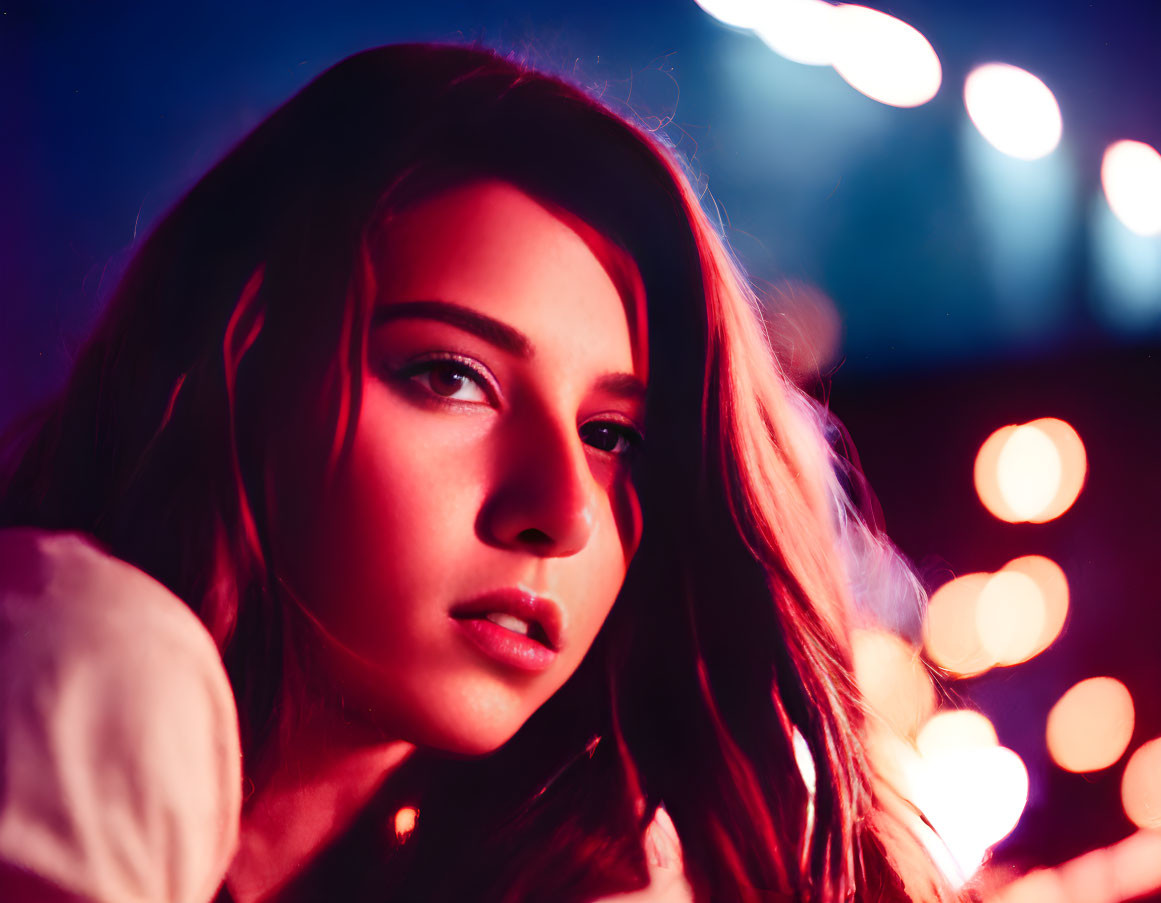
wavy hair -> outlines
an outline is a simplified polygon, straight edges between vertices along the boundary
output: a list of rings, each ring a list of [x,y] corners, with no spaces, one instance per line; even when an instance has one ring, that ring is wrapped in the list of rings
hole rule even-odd
[[[569,83],[483,49],[404,44],[359,53],[325,72],[263,122],[179,201],[137,251],[62,392],[9,436],[0,523],[85,531],[168,586],[198,614],[220,647],[239,704],[248,769],[294,715],[277,704],[304,681],[301,651],[280,583],[272,455],[281,443],[306,442],[317,478],[301,491],[319,492],[349,449],[361,399],[364,343],[375,271],[368,240],[393,210],[442,184],[479,175],[497,176],[574,213],[629,251],[645,282],[649,340],[648,443],[634,466],[646,527],[614,610],[575,676],[497,753],[470,761],[429,752],[409,759],[335,848],[321,856],[301,887],[324,886],[342,871],[352,899],[577,901],[645,886],[642,832],[662,800],[676,824],[698,901],[951,899],[917,841],[891,813],[861,743],[865,718],[846,641],[853,571],[843,548],[891,558],[890,546],[852,510],[839,485],[824,412],[784,377],[763,334],[755,298],[704,211],[675,153],[663,141]],[[404,845],[385,823],[403,800],[421,808],[420,824]],[[795,735],[804,739],[818,776],[813,795],[796,763]]]

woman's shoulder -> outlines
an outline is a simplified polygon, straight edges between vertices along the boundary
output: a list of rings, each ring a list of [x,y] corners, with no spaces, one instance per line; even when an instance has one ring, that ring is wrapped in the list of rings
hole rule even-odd
[[[190,609],[157,580],[113,556],[85,535],[22,528],[0,530],[0,688],[0,861],[9,868],[40,876],[89,900],[210,900],[233,853],[240,807],[241,775],[237,715],[229,683],[213,640]]]
[[[148,634],[153,641],[188,650],[188,655],[218,660],[212,640],[192,611],[166,587],[136,567],[109,554],[96,540],[81,533],[49,531],[35,528],[0,529],[0,623],[10,630],[17,627],[24,649],[34,640],[47,641],[55,647],[95,646],[121,633]]]

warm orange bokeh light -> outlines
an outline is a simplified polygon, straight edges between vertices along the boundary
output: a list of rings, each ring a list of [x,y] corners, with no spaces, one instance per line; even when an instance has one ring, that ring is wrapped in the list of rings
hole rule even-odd
[[[977,598],[975,624],[981,644],[998,665],[1013,665],[1026,660],[1034,654],[1044,630],[1046,615],[1046,605],[1039,585],[1030,577],[1020,572],[1003,570],[990,577]]]
[[[1029,786],[1027,770],[1019,756],[1009,749],[996,745],[945,751],[931,756],[918,757],[907,777],[908,798],[916,804],[936,829],[965,877],[970,876],[986,858],[987,850],[1006,836],[1017,824],[1026,805]]]
[[[406,839],[414,829],[417,821],[418,814],[418,810],[412,807],[402,807],[395,815],[394,824],[397,837],[401,840]]]
[[[988,573],[970,573],[954,579],[940,587],[930,598],[926,612],[924,630],[924,645],[928,656],[938,666],[959,676],[970,676],[982,673],[995,665],[995,660],[981,644],[976,624],[976,606],[979,595],[992,576]]]
[[[990,903],[1076,903],[1080,901],[1111,903],[1133,900],[1161,889],[1161,832],[1141,830],[1110,846],[1095,849],[1055,867],[1034,870],[1018,878],[989,897]]]
[[[934,664],[960,677],[975,676],[997,665],[1014,665],[1028,660],[1048,648],[1060,634],[1067,618],[1069,595],[1067,579],[1059,566],[1048,558],[1033,555],[1014,559],[995,574],[973,573],[955,579],[941,587],[931,596],[925,616],[924,635],[925,651]]]
[[[954,710],[937,713],[922,728],[914,745],[888,729],[872,725],[868,735],[868,750],[881,777],[919,810],[935,830],[937,837],[916,824],[918,836],[923,839],[937,865],[954,887],[958,887],[975,872],[986,858],[988,849],[1010,832],[1019,820],[1027,801],[1028,776],[1021,759],[1011,750],[999,746],[994,729],[986,717],[975,711]]]
[[[1021,519],[1019,514],[1009,505],[1000,489],[998,478],[998,464],[1001,452],[1009,439],[1017,429],[1017,425],[1008,425],[992,433],[985,441],[977,454],[974,467],[974,483],[979,497],[987,509],[996,517],[1007,522],[1017,522]]]
[[[875,711],[895,730],[905,737],[914,738],[921,724],[930,716],[935,704],[934,688],[924,662],[916,649],[894,634],[884,630],[858,629],[852,632],[852,647],[856,680],[864,696]]]
[[[1030,653],[1020,660],[1025,661],[1048,648],[1060,634],[1066,622],[1069,604],[1069,589],[1067,579],[1062,569],[1052,560],[1037,554],[1017,558],[1005,565],[1001,572],[1013,572],[1027,576],[1037,585],[1043,605],[1044,615],[1041,633]]]
[[[997,461],[997,482],[1002,496],[1021,521],[1030,521],[1046,510],[1058,492],[1061,484],[1062,464],[1059,453],[1048,435],[1033,425],[1025,424],[1017,427],[1004,444]]]
[[[1111,871],[1114,877],[1116,891],[1121,900],[1132,900],[1161,889],[1161,832],[1141,830],[1108,848],[1111,858]]]
[[[1094,677],[1079,682],[1066,692],[1049,713],[1046,734],[1048,749],[1054,761],[1065,770],[1081,773],[1099,770],[1114,764],[1123,754],[1131,738],[1134,724],[1134,707],[1130,693],[1120,681],[1110,677]]]
[[[1161,737],[1144,744],[1133,753],[1126,766],[1122,781],[1122,801],[1125,813],[1133,823],[1142,828],[1161,829]]]
[[[978,495],[987,509],[998,518],[1005,521],[1042,523],[1060,516],[1073,504],[1083,486],[1087,471],[1087,460],[1083,444],[1073,428],[1057,418],[1043,418],[1026,424],[1005,426],[993,433],[982,445],[975,461],[974,480]]]
[[[1073,504],[1082,490],[1087,474],[1087,458],[1084,444],[1073,427],[1061,420],[1054,418],[1042,418],[1027,424],[1048,436],[1058,453],[1061,464],[1061,475],[1057,491],[1047,506],[1034,517],[1028,519],[1033,523],[1044,523],[1065,513]]]
[[[939,712],[926,722],[915,741],[921,756],[928,757],[959,750],[998,746],[997,734],[990,720],[983,714],[972,710],[962,709]]]

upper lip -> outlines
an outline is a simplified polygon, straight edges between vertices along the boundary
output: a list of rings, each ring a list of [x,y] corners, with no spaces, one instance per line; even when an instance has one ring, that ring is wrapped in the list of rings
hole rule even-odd
[[[452,618],[469,618],[491,612],[505,613],[539,626],[550,648],[558,652],[561,647],[562,613],[559,605],[552,600],[519,588],[505,588],[482,594],[451,608]]]

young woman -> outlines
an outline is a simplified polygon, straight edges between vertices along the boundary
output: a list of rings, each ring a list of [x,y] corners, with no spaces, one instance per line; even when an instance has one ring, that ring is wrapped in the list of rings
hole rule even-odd
[[[844,635],[852,594],[850,548],[891,555],[840,492],[821,413],[782,376],[760,329],[753,300],[670,149],[573,86],[482,50],[414,45],[367,50],[333,67],[273,114],[191,190],[142,245],[60,396],[12,435],[0,508],[0,634],[11,691],[4,697],[6,785],[24,787],[0,805],[1,881],[82,899],[385,900],[671,900],[911,900],[950,898],[873,775],[860,739],[864,719]]]

